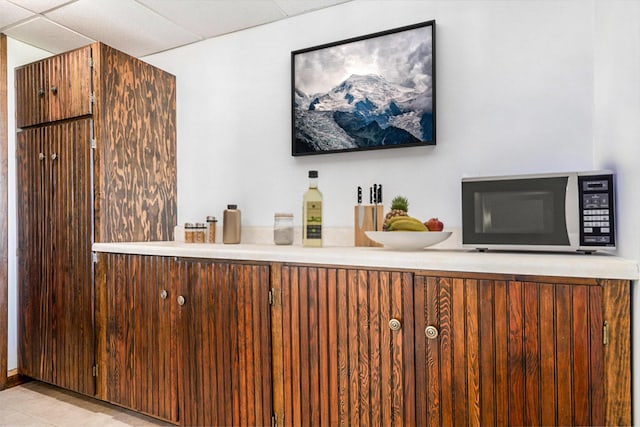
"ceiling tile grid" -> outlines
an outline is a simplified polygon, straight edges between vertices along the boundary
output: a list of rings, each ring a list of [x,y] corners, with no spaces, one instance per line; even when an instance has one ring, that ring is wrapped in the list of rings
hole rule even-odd
[[[95,41],[100,41],[136,57],[144,56],[225,34],[253,27],[311,11],[336,5],[350,0],[108,0],[0,0],[0,31],[11,37],[55,54],[85,45]]]

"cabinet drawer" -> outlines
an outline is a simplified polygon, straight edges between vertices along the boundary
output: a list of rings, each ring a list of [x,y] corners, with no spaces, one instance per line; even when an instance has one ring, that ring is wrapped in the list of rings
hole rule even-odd
[[[16,69],[16,115],[17,127],[23,127],[91,114],[91,46],[82,48],[29,64]]]

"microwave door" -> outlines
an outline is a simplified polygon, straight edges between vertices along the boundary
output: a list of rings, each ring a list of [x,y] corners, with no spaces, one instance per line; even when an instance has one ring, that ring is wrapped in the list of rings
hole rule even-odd
[[[524,248],[533,246],[541,248],[546,247],[551,248],[561,246],[566,247],[570,244],[568,235],[566,222],[568,217],[574,215],[575,211],[566,211],[574,208],[566,205],[567,176],[541,179],[481,181],[477,182],[465,182],[463,186],[463,204],[466,208],[463,212],[463,243],[480,247]]]

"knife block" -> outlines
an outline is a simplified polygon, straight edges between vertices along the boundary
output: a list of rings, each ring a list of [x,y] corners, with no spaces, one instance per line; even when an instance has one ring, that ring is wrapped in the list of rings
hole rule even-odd
[[[383,205],[356,205],[354,208],[354,246],[359,247],[382,247],[383,245],[372,240],[366,236],[365,231],[382,231],[384,222],[384,209]],[[360,221],[360,210],[362,207],[362,221]],[[375,214],[375,222],[374,219],[374,212]]]

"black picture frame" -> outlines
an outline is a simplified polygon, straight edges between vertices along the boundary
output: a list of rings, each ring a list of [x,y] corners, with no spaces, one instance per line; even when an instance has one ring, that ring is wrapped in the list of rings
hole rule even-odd
[[[298,50],[291,51],[292,155],[297,156],[428,145],[436,145],[435,19],[416,24]]]

